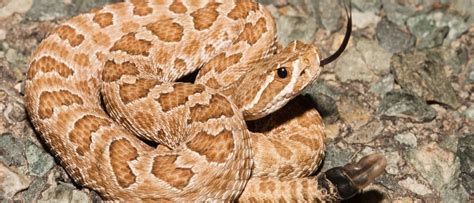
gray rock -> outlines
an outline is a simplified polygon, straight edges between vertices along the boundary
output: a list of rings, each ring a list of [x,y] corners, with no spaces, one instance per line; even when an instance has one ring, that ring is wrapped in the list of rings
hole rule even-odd
[[[466,190],[462,187],[458,185],[454,185],[458,183],[454,183],[449,186],[444,188],[440,191],[440,197],[441,197],[440,201],[443,202],[469,202],[471,197],[469,195]]]
[[[336,167],[343,166],[348,163],[349,163],[354,152],[351,151],[350,148],[343,148],[333,145],[335,144],[329,144],[331,145],[327,145],[325,158],[323,167],[322,167],[321,171],[324,171],[331,168]]]
[[[401,52],[407,50],[411,48],[415,45],[415,37],[409,33],[406,32],[401,29],[395,24],[384,18],[377,24],[376,31],[376,36],[379,42],[380,46],[392,53]]]
[[[335,72],[339,79],[344,82],[351,81],[356,81],[354,80],[369,82],[373,81],[376,77],[375,73],[370,70],[365,61],[362,54],[356,49],[348,49],[345,53],[340,59],[336,61]]]
[[[5,58],[0,57],[0,73],[1,81],[0,85],[3,87],[5,87],[5,85],[12,84],[17,81],[18,81],[18,77],[14,70],[9,64],[6,60]],[[4,91],[2,90],[0,90],[0,91]]]
[[[455,14],[449,13],[440,12],[436,12],[430,15],[436,20],[436,25],[439,27],[443,27],[448,26],[449,28],[449,32],[447,36],[448,41],[449,40],[453,40],[457,38],[462,34],[466,32],[469,28],[469,27],[464,18],[464,17]]]
[[[0,200],[5,198],[6,199],[11,199],[14,195],[20,191],[25,189],[28,188],[30,182],[28,179],[28,177],[11,168],[8,167],[1,162],[0,163]]]
[[[355,49],[348,49],[343,55],[340,59],[336,61],[336,67],[334,71],[340,80],[344,82],[352,80],[359,80],[369,82],[375,78],[375,74],[371,72],[364,60],[361,53]]]
[[[311,99],[315,105],[315,107],[323,118],[326,123],[332,123],[336,121],[339,117],[338,106],[337,108],[336,100],[338,96],[336,92],[326,85],[320,82],[316,82],[305,89],[303,94],[308,95]]]
[[[380,137],[382,130],[383,132],[384,127],[382,122],[376,119],[375,119],[361,127],[346,138],[345,140],[350,143],[356,143],[365,144],[370,142],[377,138],[379,135]],[[365,154],[363,155],[368,155],[369,153]]]
[[[7,61],[11,63],[15,63],[18,57],[17,52],[15,49],[8,49],[5,55]]]
[[[358,42],[354,49],[349,49],[345,55],[339,60],[336,63],[335,73],[343,82],[348,81],[356,80],[360,81],[371,82],[380,75],[384,75],[389,73],[390,67],[390,59],[392,54],[388,52],[379,46],[376,42],[363,39]]]
[[[445,26],[446,27],[437,28],[433,31],[429,33],[426,37],[422,38],[421,39],[418,46],[421,49],[425,49],[437,47],[441,46],[449,31],[449,27]]]
[[[427,180],[432,187],[439,191],[443,202],[465,202],[468,197],[462,195],[459,186],[459,180],[460,170],[459,172],[460,162],[458,157],[453,153],[440,147],[434,142],[427,144],[410,151],[407,158],[411,165],[420,173],[423,178]],[[452,194],[454,190],[456,194]]]
[[[279,6],[283,6],[288,5],[288,2],[291,5],[299,7],[299,9],[305,10],[304,11],[304,12],[314,17],[318,18],[320,15],[318,11],[319,5],[319,1],[307,0],[287,0],[283,1],[279,0],[273,0],[276,1],[272,4],[277,7]],[[296,15],[301,14],[301,11],[297,11],[294,13],[298,14]]]
[[[326,95],[319,93],[314,93],[310,95],[311,100],[314,102],[316,108],[326,123],[332,123],[336,121],[339,117],[339,113],[337,108],[336,101],[330,97]]]
[[[443,136],[444,139],[440,142],[438,142],[439,146],[454,153],[456,153],[458,150],[458,145],[459,137],[454,135]]]
[[[425,41],[436,39],[437,43],[441,44],[445,36],[448,40],[452,40],[457,38],[463,33],[467,31],[468,27],[463,17],[454,14],[448,13],[437,12],[433,12],[428,14],[422,13],[409,18],[407,21],[407,25],[411,32],[422,41],[421,44],[425,44],[430,43]],[[429,46],[424,48],[430,48]]]
[[[88,195],[86,194],[82,191],[77,190],[72,184],[68,184],[58,183],[60,184],[55,184],[53,185],[44,192],[42,194],[42,198],[38,201],[47,202],[90,202],[89,199]]]
[[[69,16],[73,16],[87,11],[95,7],[99,7],[104,5],[108,3],[119,2],[119,0],[78,0],[71,4],[66,4],[64,0],[35,0],[30,10],[26,14],[27,17],[32,20],[39,20],[43,21],[48,20],[52,20],[58,18],[63,18]]]
[[[315,32],[318,28],[317,22],[315,18],[298,16],[282,16],[277,19],[277,32],[279,40],[282,45],[286,45],[291,42],[295,40],[299,40],[308,43],[312,41],[314,37]]]
[[[338,3],[338,1],[330,0],[320,0],[318,5],[320,17],[321,22],[324,27],[331,32],[337,31],[340,27],[339,21],[341,18],[341,14],[339,9],[342,8]]]
[[[9,104],[9,105],[11,109],[5,111],[4,113],[9,117],[6,118],[10,120],[13,122],[20,122],[26,119],[27,117],[25,109],[25,107],[21,104],[17,102],[15,103],[13,103]]]
[[[388,92],[393,90],[394,84],[394,77],[391,73],[373,85],[370,89],[370,91],[378,94],[379,95],[384,95]]]
[[[474,196],[474,175],[471,175],[464,173],[461,174],[462,184],[463,186],[466,191],[470,196]]]
[[[409,18],[406,23],[408,27],[412,34],[414,34],[417,38],[422,39],[424,38],[434,31],[437,27],[436,28],[436,23],[434,19],[430,18],[425,13],[421,13],[419,14]]]
[[[302,94],[307,94],[311,95],[313,93],[319,93],[327,96],[333,99],[333,100],[337,100],[340,98],[341,94],[341,92],[335,88],[327,85],[320,80],[316,80],[314,83],[306,87],[303,91],[304,93]]]
[[[44,151],[44,150],[33,143],[28,141],[26,149],[26,156],[28,163],[28,171],[29,169],[31,175],[40,177],[46,174],[54,165],[55,164],[54,159],[50,154]]]
[[[380,22],[381,18],[373,12],[371,11],[362,12],[355,10],[354,9],[352,13],[353,19],[358,19],[352,22],[355,27],[359,29],[364,29],[370,27],[374,27]]]
[[[68,13],[67,13],[69,6],[65,4],[63,0],[35,0],[31,9],[27,12],[26,16],[31,19],[34,20],[52,20],[56,18],[59,18],[68,16]]]
[[[376,114],[380,116],[382,119],[403,118],[408,119],[414,122],[427,122],[433,120],[437,116],[437,112],[423,101],[422,99],[414,95],[410,94],[406,92],[391,91],[386,94],[383,98],[377,110]]]
[[[400,171],[399,166],[400,161],[401,163],[402,158],[398,152],[396,151],[392,152],[389,152],[384,154],[387,160],[387,165],[386,169],[387,173],[394,175],[399,174]]]
[[[275,4],[276,4],[276,1],[272,0],[258,0],[259,3],[264,5]]]
[[[443,65],[444,65],[439,59],[439,55],[432,53],[427,54],[420,52],[416,53],[398,54],[393,56],[391,62],[391,69],[397,83],[404,89],[422,98],[427,101],[433,101],[447,105],[453,108],[457,108],[461,105],[455,91],[454,90],[444,72]]]
[[[362,11],[377,11],[381,8],[382,2],[379,0],[353,0],[352,3],[356,8]]]
[[[466,65],[469,60],[469,52],[465,45],[461,44],[461,46],[455,47],[443,47],[435,49],[432,49],[429,51],[435,53],[442,58],[440,58],[443,62],[443,64],[447,65],[450,67],[453,74],[459,74],[463,71],[463,67],[466,66]]]
[[[415,135],[411,133],[404,133],[402,134],[398,134],[394,136],[395,140],[402,144],[412,147],[416,147],[417,145],[417,139]]]
[[[392,175],[382,175],[382,176],[377,178],[377,182],[379,183],[388,189],[392,191],[397,191],[394,193],[399,194],[406,194],[406,189],[405,189],[399,185],[399,179]],[[392,201],[381,201],[383,202],[394,202]],[[370,202],[373,203],[380,202],[380,201],[376,201],[374,202]],[[412,203],[410,202],[402,202],[405,203]],[[390,157],[386,156],[387,159]],[[386,160],[389,162],[390,162],[390,160]],[[388,172],[386,168],[387,174]],[[389,165],[386,166],[389,167]]]
[[[89,200],[93,198],[90,198],[84,191],[74,190],[72,194],[71,202],[94,202],[96,201],[91,201]]]
[[[5,51],[9,49],[10,46],[9,46],[8,42],[4,41],[1,43],[0,44],[0,49],[1,51]]]
[[[459,156],[461,164],[460,171],[461,169],[462,184],[471,196],[474,195],[474,134],[469,134],[459,139],[458,146],[458,150],[456,154]]]
[[[471,18],[474,17],[474,9],[471,8],[474,8],[474,1],[470,0],[453,0],[451,5],[450,8],[464,15],[471,16]]]
[[[380,152],[375,149],[373,148],[375,147],[369,146],[365,146],[363,149],[358,152],[355,158],[355,160],[359,160],[365,156],[376,153],[382,153],[384,152]]]
[[[470,84],[474,84],[474,62],[470,62],[472,63],[468,66],[468,69],[466,73],[465,80],[466,83]]]
[[[414,179],[410,177],[407,178],[398,182],[399,185],[419,195],[424,195],[431,194],[432,192],[428,187]]]
[[[25,144],[24,141],[16,138],[10,134],[9,133],[5,133],[0,135],[0,161],[4,163],[9,166],[19,166],[23,165],[25,161],[25,156],[24,158],[23,152],[25,148]]]
[[[344,95],[346,96],[341,97],[338,103],[339,111],[341,118],[344,122],[345,123],[351,126],[352,130],[357,130],[368,123],[373,119],[373,116],[371,110],[365,105],[360,101],[351,97]]]
[[[34,178],[27,190],[21,192],[21,196],[24,201],[25,199],[25,202],[35,202],[40,194],[45,188],[47,185],[47,183],[45,179],[41,178]]]
[[[61,184],[55,184],[51,186],[48,189],[42,193],[42,197],[40,201],[50,202],[54,201],[63,202],[70,202],[71,200],[72,193],[75,188],[72,186]]]
[[[466,118],[467,119],[471,121],[474,121],[474,105],[471,106],[467,109],[465,110],[464,114]]]
[[[393,54],[387,51],[380,46],[376,42],[372,40],[363,39],[359,41],[358,40],[356,47],[357,50],[361,53],[362,53],[363,58],[367,65],[375,74],[380,75],[385,75],[389,73],[390,71],[390,58],[391,58]]]
[[[102,7],[104,5],[112,3],[122,2],[125,0],[76,0],[75,5],[75,6],[71,8],[69,12],[70,12],[71,15],[76,15],[80,13],[88,12],[90,9],[98,7]]]
[[[4,1],[0,2],[0,19],[8,18],[10,16],[15,13],[24,13],[30,9],[33,3],[33,0],[12,0],[10,1]]]
[[[401,1],[395,0],[382,0],[383,7],[387,15],[388,20],[389,20],[397,25],[402,27],[405,26],[405,23],[408,18],[416,13],[417,9],[415,6],[407,5],[402,5],[398,3]]]

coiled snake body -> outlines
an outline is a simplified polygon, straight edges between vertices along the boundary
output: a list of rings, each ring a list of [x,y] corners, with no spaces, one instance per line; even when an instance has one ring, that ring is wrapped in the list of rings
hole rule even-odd
[[[299,98],[292,100],[306,86],[317,78],[321,69],[319,56],[316,47],[295,41],[281,50],[276,44],[274,20],[264,7],[249,0],[130,0],[122,3],[112,4],[72,18],[55,29],[39,46],[32,56],[25,88],[27,109],[34,125],[61,164],[76,182],[97,192],[106,200],[151,201],[196,201],[211,200],[228,201],[235,200],[246,201],[281,200],[332,201],[352,196],[378,176],[385,166],[384,159],[377,155],[367,157],[357,164],[333,169],[316,177],[307,177],[319,166],[324,150],[324,130],[319,114]],[[200,70],[194,84],[179,82],[178,79],[196,70]],[[244,120],[257,120],[255,132],[250,132]],[[159,143],[158,147],[147,145],[145,141]],[[102,97],[106,110],[101,106]]]

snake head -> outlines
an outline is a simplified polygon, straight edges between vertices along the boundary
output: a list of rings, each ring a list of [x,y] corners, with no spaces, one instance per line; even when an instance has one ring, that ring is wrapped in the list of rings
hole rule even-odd
[[[261,61],[251,64],[250,71],[243,75],[236,84],[236,88],[233,88],[233,100],[242,111],[244,116],[245,120],[254,120],[265,116],[277,110],[282,107],[289,101],[300,93],[302,89],[316,79],[320,72],[318,51],[314,46],[305,44],[298,41],[291,43],[285,48],[278,53]]]
[[[228,89],[231,96],[236,105],[242,110],[245,120],[255,120],[263,117],[279,109],[296,96],[309,84],[319,76],[322,66],[329,64],[339,57],[343,52],[347,46],[351,36],[352,26],[352,14],[349,4],[349,10],[346,6],[346,12],[348,19],[346,26],[346,33],[342,43],[336,52],[326,58],[320,60],[317,48],[312,45],[305,44],[298,41],[294,41],[278,53],[263,60],[250,64],[252,67],[249,72],[245,74],[235,83],[233,88]]]

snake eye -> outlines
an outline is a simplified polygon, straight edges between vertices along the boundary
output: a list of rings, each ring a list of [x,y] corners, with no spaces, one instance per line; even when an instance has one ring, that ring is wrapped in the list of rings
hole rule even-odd
[[[282,78],[282,79],[287,77],[288,73],[286,67],[281,67],[277,69],[277,73],[280,78]]]

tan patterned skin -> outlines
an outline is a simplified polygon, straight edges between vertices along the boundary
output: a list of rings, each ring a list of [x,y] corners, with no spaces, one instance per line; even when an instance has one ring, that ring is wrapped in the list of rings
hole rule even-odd
[[[75,17],[67,21],[50,33],[33,54],[25,87],[27,109],[34,125],[55,156],[74,181],[99,193],[104,200],[171,202],[194,201],[280,201],[333,201],[343,198],[330,177],[308,177],[320,164],[324,150],[324,128],[319,114],[300,98],[291,101],[303,88],[316,79],[320,71],[318,51],[314,46],[295,41],[283,49],[277,50],[274,19],[262,6],[250,0],[130,0],[122,3],[112,4]],[[175,81],[196,70],[200,70],[195,84]],[[254,120],[255,131],[249,132],[246,120]],[[157,148],[147,145],[143,140],[159,143]],[[107,109],[102,109],[101,96]]]

